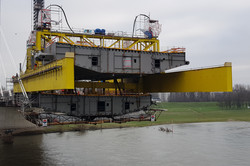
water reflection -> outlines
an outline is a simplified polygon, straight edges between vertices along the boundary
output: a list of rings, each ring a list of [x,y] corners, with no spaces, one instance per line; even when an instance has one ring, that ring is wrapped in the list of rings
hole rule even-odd
[[[40,146],[42,143],[42,135],[35,135],[37,136],[32,136],[26,137],[28,136],[23,136],[15,137],[14,140],[14,144],[3,144],[1,140],[0,143],[0,164],[1,166],[8,165],[41,165],[43,160],[42,156],[43,154],[43,150]]]
[[[23,137],[16,137],[15,142],[12,146],[0,144],[0,154],[1,156],[0,165],[15,165],[21,162],[27,165],[105,165],[109,166],[116,165],[203,165],[249,165],[250,160],[248,156],[250,152],[250,123],[246,122],[226,122],[222,123],[211,123],[181,124],[173,125],[174,133],[159,132],[159,126],[139,128],[114,129],[80,132],[72,132],[57,134],[58,133]],[[172,128],[172,125],[164,125],[164,127]]]

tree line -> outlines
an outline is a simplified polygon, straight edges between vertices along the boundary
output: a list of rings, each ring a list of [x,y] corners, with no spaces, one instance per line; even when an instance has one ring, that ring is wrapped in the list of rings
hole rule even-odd
[[[231,92],[225,92],[221,93],[217,92],[198,92],[178,93],[170,93],[168,100],[170,102],[218,102],[219,106],[220,106],[227,109],[236,109],[249,108],[250,106],[250,86],[243,85],[239,84],[238,84],[233,87],[233,91]]]

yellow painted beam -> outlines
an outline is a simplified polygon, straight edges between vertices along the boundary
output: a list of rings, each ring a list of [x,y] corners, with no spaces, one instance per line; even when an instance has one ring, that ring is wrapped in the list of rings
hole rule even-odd
[[[75,44],[71,39],[66,36],[63,36],[63,39],[69,43],[69,44],[74,45]]]
[[[36,31],[36,51],[41,51],[42,49],[42,39],[41,41],[43,34],[41,31]]]
[[[157,43],[152,42],[154,43],[151,43],[144,48],[144,51],[146,51],[150,48],[156,44]],[[152,48],[155,49],[155,47]]]
[[[91,41],[87,38],[83,38],[90,46],[95,47],[97,46]]]
[[[68,89],[73,89],[75,88],[74,83],[74,55],[71,54],[73,53],[66,53],[66,57],[62,59],[41,67],[28,73],[21,75],[21,78],[26,92],[47,91],[51,90]],[[21,91],[20,87],[17,81],[14,84],[14,93],[20,93]]]
[[[32,70],[31,63],[32,54],[31,53],[32,47],[28,47],[27,50],[26,56],[27,54],[26,63],[26,71],[28,72]]]
[[[111,48],[116,44],[122,40],[122,38],[116,41],[112,44],[109,46],[107,47],[110,48]]]
[[[179,72],[159,74],[147,76],[144,76],[140,82],[140,91],[145,93],[162,92],[232,92],[232,68],[231,63],[225,63],[225,65],[220,67],[209,68],[194,70]]]
[[[127,49],[131,49],[135,44],[139,43],[139,41],[135,41],[135,42],[131,44],[131,45],[127,47]]]

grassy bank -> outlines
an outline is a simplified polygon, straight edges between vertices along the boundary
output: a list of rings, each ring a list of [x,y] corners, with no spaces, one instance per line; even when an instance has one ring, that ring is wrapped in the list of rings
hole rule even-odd
[[[167,111],[162,112],[159,118],[155,122],[145,121],[135,121],[123,123],[111,123],[95,124],[97,125],[91,124],[78,124],[60,125],[50,126],[33,130],[26,130],[18,132],[14,135],[25,135],[47,133],[61,132],[70,131],[80,131],[91,130],[104,129],[117,128],[136,127],[140,127],[156,125],[176,123],[184,123],[207,122],[213,122],[236,121],[250,121],[250,109],[234,110],[229,110],[221,109],[217,104],[212,102],[204,103],[163,103],[165,102],[159,104],[152,107],[152,108],[167,109]]]
[[[92,130],[99,129],[117,128],[132,127],[140,127],[156,125],[164,124],[179,123],[184,123],[207,122],[212,122],[235,121],[250,121],[250,109],[238,110],[226,110],[219,107],[216,102],[198,103],[166,103],[164,102],[152,107],[152,108],[167,109],[169,110],[163,112],[160,116],[155,122],[145,121],[138,122],[138,121],[129,122],[118,124],[120,123],[107,123],[94,125],[92,124],[80,124],[76,125],[72,124],[70,125],[66,125],[52,126],[45,128],[44,132],[47,133],[53,132],[76,131]]]
[[[178,102],[174,103],[162,103],[155,106],[153,107],[156,108],[166,108],[169,110],[162,114],[157,123],[171,123],[172,121],[175,123],[182,123],[201,122],[208,122],[229,121],[250,121],[250,109],[233,110],[229,110],[223,109],[218,106],[216,102],[209,102],[201,103],[203,102],[189,103],[185,103]]]

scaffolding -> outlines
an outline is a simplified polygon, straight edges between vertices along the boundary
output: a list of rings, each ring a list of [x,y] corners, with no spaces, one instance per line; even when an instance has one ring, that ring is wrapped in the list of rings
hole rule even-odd
[[[150,19],[150,16],[144,14],[140,14],[136,16],[134,21],[133,28],[132,37],[144,36],[142,37],[146,38],[150,38],[148,39],[154,38],[158,38],[159,35],[161,31],[161,23],[160,25],[158,20],[156,20]]]

